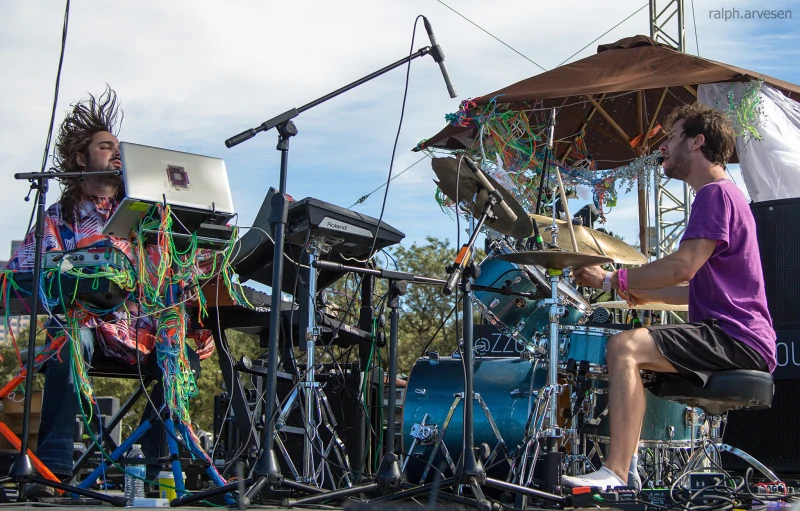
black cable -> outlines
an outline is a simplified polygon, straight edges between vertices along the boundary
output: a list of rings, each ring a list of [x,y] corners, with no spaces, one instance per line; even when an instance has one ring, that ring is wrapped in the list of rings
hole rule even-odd
[[[691,0],[692,13],[694,30],[696,43],[696,50],[698,58],[700,56],[699,45],[697,29],[696,19],[695,17],[694,0]]]
[[[544,71],[547,71],[547,69],[543,67],[514,48],[475,23],[462,14],[443,2],[442,0],[436,0],[440,3],[467,21],[488,35],[496,40],[516,53],[524,58]]]
[[[70,0],[67,0],[63,23],[62,34],[61,48],[55,86],[54,91],[54,95],[49,128],[41,165],[41,172],[45,172],[50,145],[54,127],[54,123],[60,86],[60,81],[63,65],[65,51],[65,47],[67,39],[68,27],[70,4]]]
[[[40,172],[45,172],[47,164],[47,160],[54,128],[54,124],[60,87],[60,80],[62,72],[65,49],[67,39],[70,4],[70,0],[66,0],[66,5],[63,24],[61,47],[58,66],[50,121],[43,155],[41,165]],[[30,233],[32,228],[40,191],[37,190],[35,197],[34,204],[29,220],[28,226],[25,232]]]
[[[387,185],[386,183],[376,188],[370,192],[364,195],[351,205],[348,209],[351,209],[357,205],[361,204],[367,200],[371,195]],[[392,181],[400,176],[418,164],[426,158],[430,158],[430,155],[426,153],[423,157],[418,160],[390,179],[389,181]]]
[[[649,3],[646,3],[630,15],[599,36],[593,40],[576,52],[566,59],[560,63],[555,67],[559,67],[565,63],[595,42],[613,30],[632,17],[649,5]]]
[[[380,226],[385,210],[390,185],[392,178],[392,172],[400,133],[402,128],[406,104],[410,78],[410,73],[417,23],[423,16],[419,14],[415,20],[413,28],[406,75],[401,111],[400,118],[397,130],[392,152],[389,171],[380,214],[378,220],[375,236],[367,257],[368,259],[372,258],[379,235],[381,227]]]
[[[445,318],[440,324],[435,333],[434,333],[421,352],[420,357],[423,357],[427,351],[429,347],[435,339],[437,335],[442,329],[450,317],[456,309],[457,305],[456,303]]]

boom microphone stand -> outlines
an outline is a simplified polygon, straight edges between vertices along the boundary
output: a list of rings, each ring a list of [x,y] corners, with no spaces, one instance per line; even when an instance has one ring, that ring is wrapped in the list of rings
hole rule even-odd
[[[46,197],[50,179],[84,179],[89,176],[121,176],[121,170],[112,171],[84,172],[51,172],[17,173],[14,179],[31,181],[30,190],[36,192],[36,213],[33,279],[25,386],[25,399],[23,407],[23,422],[20,453],[11,466],[8,477],[0,478],[0,485],[11,482],[19,485],[18,502],[25,502],[24,485],[31,483],[36,483],[106,502],[119,507],[125,506],[128,499],[121,497],[114,497],[46,479],[37,475],[28,452],[28,443],[30,430],[31,396],[34,373],[37,316],[39,312],[39,303],[41,287],[42,262]]]
[[[225,144],[229,149],[252,138],[257,134],[276,128],[279,134],[277,150],[281,152],[280,179],[279,190],[273,197],[270,219],[274,232],[272,287],[268,350],[268,368],[265,409],[266,423],[262,436],[262,452],[253,469],[253,478],[246,481],[246,485],[251,485],[244,497],[240,497],[240,507],[246,508],[265,486],[274,487],[283,486],[312,493],[323,493],[320,489],[283,479],[274,449],[275,423],[274,419],[276,402],[280,309],[283,273],[284,245],[289,203],[286,187],[288,167],[289,138],[297,134],[298,130],[292,120],[301,113],[428,53],[442,58],[440,48],[435,43],[433,48],[427,46],[383,68],[298,108],[293,108],[255,127],[244,131],[226,140]],[[235,483],[175,499],[170,503],[174,507],[189,504],[213,496],[235,491],[241,486]]]

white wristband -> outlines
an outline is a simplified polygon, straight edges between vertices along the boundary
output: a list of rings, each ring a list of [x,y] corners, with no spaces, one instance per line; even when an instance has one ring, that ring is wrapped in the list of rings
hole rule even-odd
[[[611,281],[612,273],[608,271],[605,275],[602,287],[603,292],[609,292],[612,290],[611,285]]]

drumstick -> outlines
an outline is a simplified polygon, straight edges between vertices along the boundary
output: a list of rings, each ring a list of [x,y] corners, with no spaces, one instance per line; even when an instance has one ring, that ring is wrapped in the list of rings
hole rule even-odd
[[[566,216],[568,229],[570,234],[574,252],[579,252],[575,235],[568,206],[566,197],[560,172],[560,170],[556,167],[556,174],[559,186],[560,195]]]

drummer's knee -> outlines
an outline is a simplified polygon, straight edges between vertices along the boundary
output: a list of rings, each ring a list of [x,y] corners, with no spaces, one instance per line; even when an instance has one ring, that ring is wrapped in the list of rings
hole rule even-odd
[[[607,360],[609,365],[614,365],[629,359],[635,359],[636,349],[637,344],[635,340],[636,331],[630,330],[618,333],[609,338],[607,342]]]

